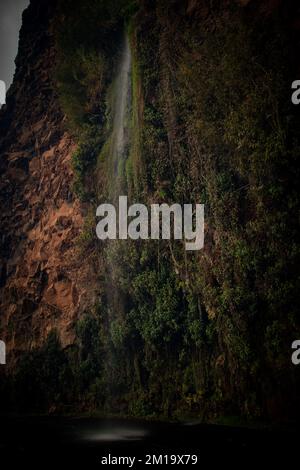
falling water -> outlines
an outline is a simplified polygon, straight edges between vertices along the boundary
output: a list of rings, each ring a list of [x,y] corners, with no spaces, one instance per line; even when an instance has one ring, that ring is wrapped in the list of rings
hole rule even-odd
[[[117,74],[113,83],[111,91],[111,115],[112,131],[110,137],[110,150],[109,154],[110,160],[110,174],[108,191],[110,200],[116,205],[119,196],[127,194],[126,180],[125,175],[125,165],[128,157],[130,145],[130,127],[131,105],[131,54],[129,38],[125,35],[121,49]],[[106,248],[107,286],[107,295],[108,317],[110,323],[117,320],[121,325],[125,315],[125,303],[124,294],[120,288],[120,279],[124,276],[122,263],[120,261],[126,247],[117,240],[108,244]],[[112,351],[107,351],[106,361],[109,387],[113,387],[115,380],[113,376],[114,366],[114,356]]]
[[[120,186],[120,180],[123,178],[124,166],[126,160],[129,143],[129,122],[130,112],[131,90],[131,53],[129,41],[127,36],[125,35],[121,56],[118,74],[115,85],[115,93],[113,107],[113,124],[111,156],[113,164],[113,172],[115,183],[114,192],[114,196],[118,196],[120,191],[125,189]]]

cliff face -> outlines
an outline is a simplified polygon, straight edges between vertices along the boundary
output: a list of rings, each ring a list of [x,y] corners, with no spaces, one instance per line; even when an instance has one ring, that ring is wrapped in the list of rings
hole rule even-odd
[[[290,85],[299,71],[299,12],[292,1],[147,1],[133,2],[122,0],[99,2],[61,0],[56,3],[33,0],[24,15],[15,79],[0,117],[1,184],[1,299],[0,338],[6,341],[10,366],[16,365],[11,396],[23,389],[22,406],[44,409],[72,404],[77,410],[98,408],[140,416],[178,416],[191,414],[208,420],[226,413],[255,418],[287,419],[299,411],[298,388],[299,376],[291,363],[290,345],[299,332],[298,307],[296,303],[299,249],[296,243],[298,223],[293,214],[299,205],[298,187],[299,117],[290,100]],[[132,202],[171,203],[201,202],[205,204],[206,229],[204,250],[190,254],[176,241],[101,243],[95,237],[95,209],[98,204],[118,195],[120,186]],[[123,81],[118,79],[122,64],[124,28],[130,43]],[[116,126],[125,139],[117,159],[112,159]],[[127,84],[129,65],[131,88]]]
[[[56,60],[53,32],[53,19],[56,6],[55,2],[33,1],[24,14],[15,77],[7,97],[7,106],[1,112],[1,163],[1,181],[0,185],[1,203],[1,295],[0,336],[6,342],[8,350],[8,367],[12,366],[14,358],[23,352],[42,344],[50,331],[57,329],[63,345],[67,346],[74,341],[74,322],[78,314],[79,306],[83,304],[86,290],[82,287],[84,283],[84,266],[75,258],[76,240],[83,222],[83,208],[72,193],[73,176],[70,161],[74,146],[64,129],[64,117],[60,110],[54,84],[54,75]]]

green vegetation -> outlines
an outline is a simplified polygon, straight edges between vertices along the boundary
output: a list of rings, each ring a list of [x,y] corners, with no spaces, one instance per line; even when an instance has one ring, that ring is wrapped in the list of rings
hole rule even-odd
[[[133,54],[132,87],[131,145],[123,176],[132,202],[203,202],[206,210],[206,237],[204,251],[188,254],[180,242],[118,241],[110,244],[92,245],[93,216],[89,215],[80,243],[101,258],[99,281],[104,292],[100,304],[80,320],[76,328],[77,341],[72,351],[62,351],[57,338],[52,335],[41,350],[30,353],[16,375],[17,383],[25,390],[24,401],[30,397],[39,406],[73,402],[85,409],[99,409],[137,416],[173,416],[193,415],[206,419],[222,416],[268,417],[284,394],[285,386],[295,380],[290,364],[289,343],[299,329],[297,306],[299,250],[296,240],[299,220],[295,216],[299,203],[298,186],[299,120],[290,103],[289,85],[294,77],[295,50],[288,26],[275,15],[251,16],[239,7],[222,10],[214,6],[213,25],[202,18],[201,7],[194,16],[176,9],[166,0],[157,3],[104,1],[63,3],[67,16],[62,14],[58,32],[58,85],[62,106],[78,146],[73,156],[74,186],[78,196],[92,205],[109,199],[113,176],[110,167],[110,106],[121,35],[126,21]],[[267,391],[277,389],[274,402],[267,397]],[[54,361],[54,371],[49,370],[50,359]]]
[[[135,55],[138,59],[133,70],[133,123],[138,118],[138,138],[134,139],[132,153],[139,156],[128,161],[129,181],[136,181],[133,175],[142,161],[142,176],[130,191],[136,200],[173,202],[200,201],[206,204],[207,233],[205,252],[188,256],[179,244],[142,242],[124,255],[121,246],[118,252],[119,274],[124,268],[127,278],[122,284],[126,301],[125,310],[118,313],[131,346],[127,346],[124,367],[130,357],[135,366],[127,378],[127,385],[138,403],[150,403],[151,412],[176,415],[193,412],[203,417],[225,411],[255,417],[267,412],[262,399],[264,387],[264,370],[279,386],[278,377],[288,382],[291,374],[286,346],[294,333],[297,322],[297,308],[294,303],[299,285],[296,276],[299,253],[295,243],[297,222],[293,213],[298,204],[296,156],[299,152],[299,121],[290,104],[289,88],[285,85],[292,81],[290,55],[282,55],[283,50],[294,52],[284,24],[278,22],[275,15],[254,22],[241,14],[238,8],[231,10],[230,19],[216,16],[214,31],[206,30],[204,41],[197,25],[169,11],[165,1],[161,6],[144,16],[140,13],[136,18]],[[142,95],[137,89],[137,81],[142,82]],[[148,413],[141,404],[139,413]],[[259,388],[257,377],[263,382]]]
[[[94,195],[91,191],[92,188],[87,184],[91,177],[90,170],[93,169],[97,161],[98,155],[102,145],[102,140],[101,135],[97,126],[93,125],[94,126],[87,126],[85,130],[81,134],[81,138],[75,151],[72,156],[72,162],[74,174],[74,190],[77,195],[82,201],[91,200]],[[86,190],[89,187],[89,192]]]

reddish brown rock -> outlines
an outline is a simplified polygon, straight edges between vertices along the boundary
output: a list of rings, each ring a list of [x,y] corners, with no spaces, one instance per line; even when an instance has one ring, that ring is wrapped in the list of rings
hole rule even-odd
[[[8,366],[24,351],[41,344],[51,330],[56,329],[64,347],[74,342],[74,325],[78,315],[90,305],[93,287],[88,260],[84,263],[78,256],[77,238],[83,227],[84,208],[72,193],[73,178],[71,164],[71,156],[74,149],[74,144],[64,128],[64,117],[61,112],[54,85],[55,69],[55,55],[52,22],[56,2],[39,2],[33,1],[25,13],[25,21],[21,31],[19,52],[14,82],[7,96],[7,106],[0,113],[0,159],[1,177],[0,188],[1,210],[1,231],[0,336],[6,343],[10,360]]]

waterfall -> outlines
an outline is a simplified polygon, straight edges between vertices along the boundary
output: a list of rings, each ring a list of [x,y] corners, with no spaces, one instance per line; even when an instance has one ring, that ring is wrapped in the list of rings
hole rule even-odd
[[[116,203],[120,195],[127,195],[127,190],[125,168],[127,158],[129,154],[130,142],[131,106],[131,50],[128,36],[124,34],[124,38],[120,52],[119,61],[115,78],[111,86],[110,95],[108,98],[110,102],[110,136],[108,142],[108,146],[107,161],[109,166],[108,195],[111,203]],[[120,288],[120,280],[123,276],[123,266],[121,261],[125,247],[119,240],[108,243],[105,249],[107,274],[106,279],[106,293],[108,312],[108,323],[110,325],[117,321],[121,326],[125,317],[125,303],[124,294]],[[109,348],[106,352],[107,379],[110,387],[114,386],[114,377],[110,375],[116,366],[113,350]]]
[[[113,176],[115,181],[114,196],[118,196],[120,191],[124,191],[121,181],[124,175],[124,169],[129,143],[130,102],[131,102],[131,51],[128,37],[125,35],[121,56],[119,68],[115,84],[115,93],[112,112],[113,112],[113,126],[112,137],[111,156],[113,164]]]

